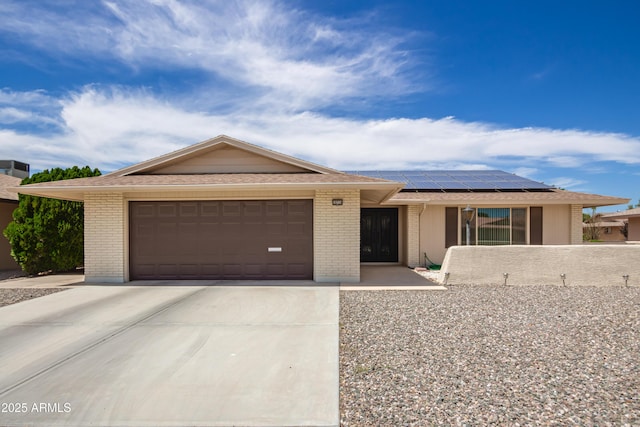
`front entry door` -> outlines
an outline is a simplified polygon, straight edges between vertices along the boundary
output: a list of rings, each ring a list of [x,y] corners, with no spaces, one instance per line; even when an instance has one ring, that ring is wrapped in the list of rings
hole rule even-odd
[[[398,262],[398,208],[361,208],[361,262]]]

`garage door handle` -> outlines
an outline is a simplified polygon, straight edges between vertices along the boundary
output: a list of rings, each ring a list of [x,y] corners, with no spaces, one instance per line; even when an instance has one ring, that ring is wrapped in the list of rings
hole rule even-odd
[[[282,252],[282,248],[280,247],[268,247],[268,252]]]

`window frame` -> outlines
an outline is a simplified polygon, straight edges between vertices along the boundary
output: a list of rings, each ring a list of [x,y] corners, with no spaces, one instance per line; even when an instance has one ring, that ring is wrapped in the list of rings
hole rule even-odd
[[[524,227],[525,243],[516,243],[515,245],[530,245],[530,210],[531,206],[515,205],[510,206],[471,206],[474,210],[474,215],[471,225],[471,246],[509,246],[514,245],[513,241],[514,230],[513,229],[513,209],[523,209],[525,214],[524,219]],[[508,218],[509,222],[509,244],[478,244],[478,234],[479,228],[477,225],[478,212],[482,209],[508,209],[509,214]],[[466,206],[458,206],[458,214],[459,222],[458,245],[462,246],[466,246],[466,229],[462,211]]]

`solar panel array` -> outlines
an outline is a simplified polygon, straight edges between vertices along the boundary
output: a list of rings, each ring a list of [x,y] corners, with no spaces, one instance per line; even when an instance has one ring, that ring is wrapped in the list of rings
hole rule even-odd
[[[461,170],[457,171],[443,170],[423,171],[410,170],[406,171],[348,171],[347,173],[406,183],[404,190],[431,191],[548,191],[554,187],[535,181],[513,174],[498,170]]]

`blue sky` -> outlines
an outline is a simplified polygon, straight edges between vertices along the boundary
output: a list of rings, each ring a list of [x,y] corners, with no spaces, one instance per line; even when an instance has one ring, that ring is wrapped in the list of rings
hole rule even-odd
[[[134,1],[2,0],[0,8],[0,158],[28,161],[34,170],[85,164],[109,171],[222,134],[340,169],[502,169],[570,190],[626,197],[637,203],[640,196],[640,4],[635,1],[427,1],[218,1],[138,0]]]

